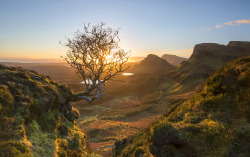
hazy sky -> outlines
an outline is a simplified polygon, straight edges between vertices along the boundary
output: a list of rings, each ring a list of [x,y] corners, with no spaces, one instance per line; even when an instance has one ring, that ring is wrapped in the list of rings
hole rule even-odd
[[[221,44],[226,44],[232,40],[250,41],[250,0],[39,0],[0,0],[0,59],[13,57],[18,58],[58,58],[66,52],[66,48],[59,44],[59,41],[65,41],[65,36],[70,37],[78,29],[82,30],[83,22],[90,23],[94,25],[102,21],[112,28],[120,28],[121,47],[127,50],[131,50],[134,56],[144,56],[149,53],[154,53],[160,56],[165,53],[174,54],[185,57],[189,57],[195,44],[207,42],[213,42]]]

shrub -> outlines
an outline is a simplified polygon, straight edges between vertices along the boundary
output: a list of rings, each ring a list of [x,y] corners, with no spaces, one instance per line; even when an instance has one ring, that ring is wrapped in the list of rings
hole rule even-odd
[[[59,147],[58,153],[57,153],[59,157],[67,157],[67,153],[64,149],[60,148]]]
[[[31,156],[29,148],[23,144],[19,142],[12,141],[9,141],[5,142],[0,142],[0,156],[4,157],[7,156]]]
[[[249,156],[250,150],[250,142],[249,144],[250,138],[250,126],[248,123],[237,129],[236,135],[233,142],[232,143],[226,153],[225,156]]]
[[[79,149],[80,144],[79,141],[79,134],[75,134],[73,138],[69,141],[68,142],[69,147],[71,150],[75,150]]]
[[[159,123],[151,129],[151,138],[152,142],[156,145],[161,146],[171,143],[175,143],[176,144],[180,143],[180,140],[179,135],[176,129],[169,123]]]
[[[50,132],[55,130],[56,127],[58,122],[57,118],[58,110],[52,110],[50,111],[44,115],[41,119],[38,120],[40,125],[43,130],[50,131]]]

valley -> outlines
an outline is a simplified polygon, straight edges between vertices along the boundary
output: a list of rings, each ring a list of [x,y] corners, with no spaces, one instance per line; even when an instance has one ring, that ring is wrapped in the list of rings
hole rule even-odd
[[[76,102],[72,102],[72,104],[80,113],[80,117],[76,120],[79,127],[87,136],[88,144],[91,150],[101,155],[108,156],[112,154],[112,149],[116,141],[130,137],[160,119],[167,109],[178,100],[183,100],[187,98],[185,95],[178,94],[178,97],[173,94],[167,96],[166,92],[168,89],[161,84],[164,79],[173,72],[174,68],[165,61],[159,57],[153,56],[153,62],[157,62],[157,60],[163,61],[166,64],[161,63],[151,70],[152,71],[145,70],[145,66],[152,66],[151,56],[149,56],[144,64],[138,68],[138,73],[134,73],[134,67],[139,63],[137,62],[128,63],[131,68],[125,72],[128,73],[133,72],[135,75],[119,75],[114,79],[106,83],[104,87],[104,91],[102,99],[89,103],[84,100]],[[67,64],[57,63],[36,63],[38,64],[32,63],[4,63],[7,65],[21,66],[27,69],[34,70],[49,76],[54,80],[64,83],[74,91],[72,92],[78,92],[85,90],[80,78],[76,76],[73,69],[67,66]],[[168,65],[170,69],[163,68]],[[154,72],[157,67],[158,71]]]
[[[79,111],[80,115],[76,122],[79,129],[87,135],[87,146],[91,151],[103,156],[109,156],[121,153],[120,146],[117,147],[117,141],[124,141],[132,138],[149,128],[157,124],[164,118],[177,109],[179,105],[190,99],[194,95],[202,88],[202,83],[217,69],[225,65],[228,60],[249,55],[250,53],[248,46],[246,49],[242,48],[242,43],[238,49],[237,44],[233,43],[231,48],[225,46],[210,44],[199,45],[195,47],[193,55],[188,60],[184,61],[177,67],[170,64],[165,60],[155,55],[149,55],[140,62],[131,62],[127,64],[132,67],[124,73],[133,73],[133,75],[119,75],[105,83],[102,99],[93,101],[92,103],[82,100],[75,102],[71,102],[71,105]],[[8,63],[2,63],[9,66],[21,66],[27,69],[36,71],[50,77],[54,80],[62,83],[66,85],[75,93],[85,90],[82,80],[75,74],[74,69],[63,63]],[[224,54],[231,56],[224,60]],[[241,48],[241,53],[235,53]],[[219,48],[221,54],[217,52]],[[213,55],[215,51],[218,55]],[[222,56],[222,59],[217,56]],[[250,43],[243,43],[246,45]]]
[[[23,0],[0,1],[0,105],[0,157],[250,157],[250,15],[250,0],[189,1],[183,0],[78,0],[74,1],[64,0],[57,1],[45,0],[41,1]]]

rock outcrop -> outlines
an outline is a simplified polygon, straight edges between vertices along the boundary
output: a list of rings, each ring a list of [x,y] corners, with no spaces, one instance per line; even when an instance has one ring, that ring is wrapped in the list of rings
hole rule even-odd
[[[250,51],[250,42],[236,41],[231,41],[227,44],[229,45],[221,45],[214,43],[204,43],[195,45],[193,52],[193,53],[190,58],[191,59],[192,59],[196,57],[200,57],[204,56],[211,57],[218,57],[227,61],[243,56],[245,56],[249,55]]]
[[[177,74],[175,78],[176,81],[181,84],[187,84],[193,87],[195,87],[206,80],[209,76],[219,68],[223,66],[228,62],[235,59],[246,56],[250,56],[250,42],[235,41],[231,41],[228,45],[221,45],[214,43],[204,43],[195,45],[193,52],[193,53],[190,58],[186,61],[181,63],[177,70]]]
[[[74,121],[79,117],[78,111],[70,105],[70,100],[73,95],[72,91],[63,84],[55,82],[48,76],[40,74],[34,71],[28,70],[18,67],[11,67],[0,65],[0,156],[79,156],[86,156],[89,152],[86,146],[86,135],[80,131],[80,129],[76,126]]]

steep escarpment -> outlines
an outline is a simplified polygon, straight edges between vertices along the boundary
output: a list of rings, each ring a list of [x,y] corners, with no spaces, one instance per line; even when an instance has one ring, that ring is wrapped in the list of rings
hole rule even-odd
[[[228,62],[232,60],[236,59],[240,57],[249,56],[250,54],[250,42],[235,41],[231,41],[227,46],[225,45],[221,45],[213,43],[209,43],[197,44],[194,48],[193,53],[190,58],[186,61],[182,62],[180,66],[178,68],[176,73],[177,73],[174,79],[178,82],[179,86],[184,86],[192,88],[197,86],[201,83],[205,81],[209,76],[219,68],[226,64]]]
[[[194,58],[198,58],[203,56],[212,57],[218,57],[222,60],[226,61],[226,62],[239,57],[248,55],[250,50],[250,42],[236,41],[231,41],[227,44],[229,45],[221,45],[213,43],[207,43],[199,44],[195,45],[192,56],[191,55],[190,59]]]
[[[250,148],[250,116],[250,57],[244,57],[230,62],[215,72],[204,84],[200,86],[200,90],[192,97],[179,105],[173,106],[169,110],[162,118],[160,121],[136,135],[131,139],[125,139],[116,143],[115,152],[116,156],[199,156],[248,156]]]
[[[34,71],[26,70],[19,67],[8,67],[0,64],[0,156],[78,156],[84,156],[88,154],[88,150],[86,146],[85,139],[86,138],[85,134],[81,132],[74,122],[79,116],[78,111],[71,106],[70,101],[73,95],[70,89],[64,85],[53,81],[48,76],[42,75]]]
[[[159,57],[157,55],[149,54],[147,57],[138,64],[134,66],[134,68],[132,70],[133,72],[138,73],[154,73],[162,71],[166,71],[175,69],[175,67],[167,62],[166,60]]]

